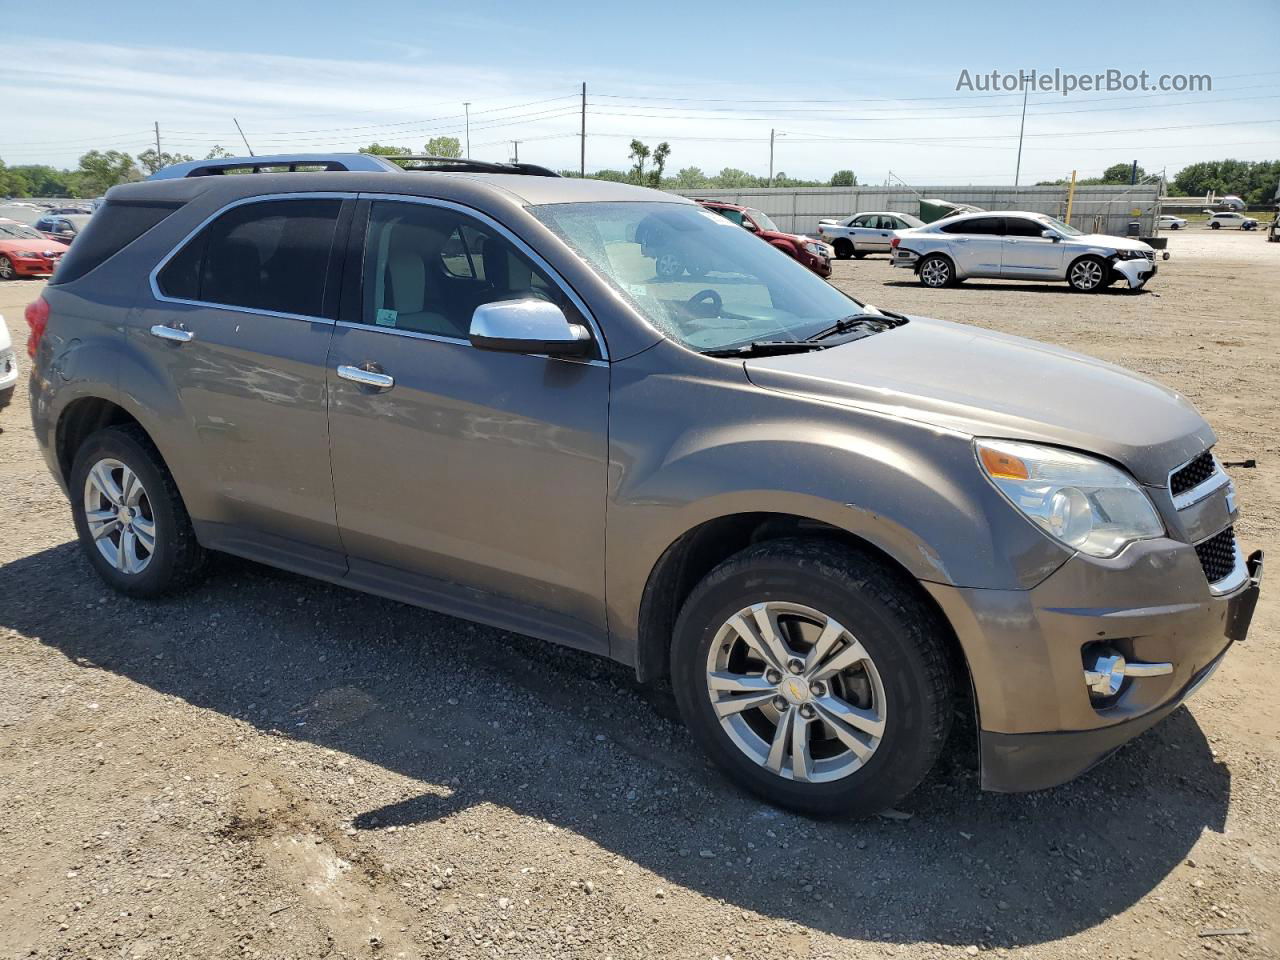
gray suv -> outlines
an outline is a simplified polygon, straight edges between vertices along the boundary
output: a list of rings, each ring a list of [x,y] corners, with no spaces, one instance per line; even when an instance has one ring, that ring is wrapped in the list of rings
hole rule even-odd
[[[151,597],[192,583],[210,551],[224,551],[332,582],[608,656],[633,668],[641,681],[670,684],[691,734],[730,778],[772,802],[812,814],[863,814],[890,806],[918,784],[944,750],[957,703],[976,711],[983,786],[1004,791],[1044,788],[1072,778],[1179,706],[1246,634],[1261,580],[1262,553],[1246,558],[1234,536],[1234,488],[1213,453],[1214,432],[1181,395],[1113,366],[1038,343],[862,305],[715,213],[661,192],[466,160],[387,170],[335,157],[315,171],[224,176],[217,163],[114,189],[30,309],[32,421],[50,468],[67,493],[86,557],[108,585],[133,596]],[[698,278],[660,278],[636,239],[657,229],[705,248],[716,269]]]

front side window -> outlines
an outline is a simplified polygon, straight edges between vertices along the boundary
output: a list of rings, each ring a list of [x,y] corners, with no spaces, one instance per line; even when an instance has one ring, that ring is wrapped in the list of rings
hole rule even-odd
[[[1028,238],[1040,238],[1046,228],[1045,224],[1023,218],[1008,217],[1005,221],[1005,236]]]
[[[799,340],[859,311],[861,305],[774,248],[712,212],[692,204],[641,201],[550,204],[530,207],[529,211],[558,236],[663,335],[695,350],[721,349],[760,340]],[[676,274],[658,276],[657,261],[671,262],[668,254],[684,266]]]
[[[321,317],[329,259],[341,200],[326,198],[302,198],[244,203],[222,214],[191,239],[166,265],[157,278],[160,290],[167,297],[204,303],[312,317]]]
[[[366,238],[362,287],[362,322],[379,327],[465,340],[475,308],[483,303],[519,299],[542,299],[558,304],[572,322],[583,322],[567,297],[534,262],[494,228],[448,208],[398,201],[377,201],[372,204]]]
[[[860,215],[852,221],[851,226],[869,228],[874,227],[875,219],[874,215]]]

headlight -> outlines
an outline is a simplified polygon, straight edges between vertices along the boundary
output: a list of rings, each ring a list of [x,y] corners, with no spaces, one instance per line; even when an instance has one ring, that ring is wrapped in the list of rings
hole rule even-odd
[[[979,440],[974,442],[980,466],[997,487],[1018,510],[1051,536],[1070,547],[1094,557],[1113,557],[1133,541],[1160,537],[1165,529],[1150,499],[1133,479],[1116,467],[1092,457],[1052,447],[1002,440]]]
[[[805,249],[810,253],[817,256],[826,256],[826,248],[824,244],[813,242],[807,242],[805,245]]]
[[[1144,251],[1137,250],[1119,250],[1116,254],[1116,258],[1121,260],[1140,259],[1147,257]]]
[[[26,251],[16,251],[13,256],[18,259],[41,259],[42,257],[41,253]]]

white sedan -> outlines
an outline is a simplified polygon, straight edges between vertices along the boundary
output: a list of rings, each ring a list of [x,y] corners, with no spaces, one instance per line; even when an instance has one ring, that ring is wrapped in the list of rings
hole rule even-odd
[[[12,348],[9,334],[2,315],[0,315],[0,409],[8,406],[12,399],[18,377],[18,370],[17,361]]]
[[[1189,220],[1172,215],[1159,215],[1157,224],[1161,229],[1178,230],[1185,228],[1188,224]]]
[[[909,214],[880,211],[861,213],[842,219],[820,219],[818,230],[820,236],[833,247],[836,257],[840,259],[861,258],[873,252],[891,253],[891,240],[897,231],[922,227],[924,222]]]
[[[1010,211],[959,215],[899,234],[895,239],[891,266],[913,269],[923,286],[939,288],[970,278],[990,278],[1065,282],[1079,292],[1098,292],[1122,277],[1131,289],[1140,289],[1157,271],[1155,249],[1141,241],[1125,237],[1084,233],[1057,219],[1036,212]]]

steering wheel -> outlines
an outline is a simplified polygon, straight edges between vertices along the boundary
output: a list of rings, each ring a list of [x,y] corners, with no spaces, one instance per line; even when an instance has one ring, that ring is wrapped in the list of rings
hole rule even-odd
[[[714,310],[716,315],[721,315],[723,308],[723,302],[720,294],[714,289],[708,288],[700,291],[691,296],[687,301],[687,305],[691,308],[698,306],[709,300],[711,306]]]

